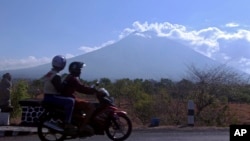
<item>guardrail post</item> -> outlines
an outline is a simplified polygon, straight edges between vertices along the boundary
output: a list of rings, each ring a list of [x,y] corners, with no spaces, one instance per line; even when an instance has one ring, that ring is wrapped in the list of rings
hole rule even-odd
[[[189,100],[188,103],[188,126],[194,126],[194,111],[195,105],[193,101],[194,100]]]
[[[11,106],[1,106],[0,109],[0,126],[3,125],[10,125],[10,114],[13,110],[13,107]]]
[[[1,112],[0,110],[0,126],[10,125],[9,124],[10,113],[8,112]]]

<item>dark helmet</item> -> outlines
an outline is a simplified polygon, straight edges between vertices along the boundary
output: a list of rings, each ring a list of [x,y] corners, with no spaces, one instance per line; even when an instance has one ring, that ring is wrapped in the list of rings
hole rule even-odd
[[[86,65],[82,62],[72,62],[69,66],[69,70],[70,74],[76,77],[79,77],[81,73],[81,69],[84,68],[82,67]]]
[[[52,60],[52,67],[58,70],[59,71],[63,70],[66,64],[66,60],[64,56],[60,55],[55,56]]]

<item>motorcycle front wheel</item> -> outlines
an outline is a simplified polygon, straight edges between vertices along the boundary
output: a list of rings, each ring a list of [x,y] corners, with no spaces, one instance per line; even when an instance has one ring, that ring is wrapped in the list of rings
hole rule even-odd
[[[62,121],[58,120],[55,121],[54,119],[50,117],[45,117],[47,118],[40,119],[37,129],[38,135],[41,141],[64,141],[66,137],[63,133],[58,125],[62,123]]]
[[[128,116],[126,114],[120,113],[122,114],[117,114],[115,118],[110,121],[110,123],[109,127],[105,130],[106,134],[111,140],[116,141],[123,141],[127,139],[130,135],[132,131],[132,123]]]

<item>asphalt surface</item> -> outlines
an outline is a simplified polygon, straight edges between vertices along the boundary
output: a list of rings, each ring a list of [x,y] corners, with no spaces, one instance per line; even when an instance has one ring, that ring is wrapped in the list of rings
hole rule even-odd
[[[187,131],[197,132],[204,131],[209,132],[209,131],[213,132],[220,131],[229,132],[229,127],[198,127],[180,126],[158,126],[160,127],[155,127],[147,128],[149,127],[143,128],[137,128],[132,130],[141,131],[145,131],[149,132],[154,131],[163,131],[161,130],[168,131],[174,131],[189,132]],[[35,127],[16,126],[0,126],[0,137],[9,136],[18,136],[29,135],[36,134],[37,132],[37,128]]]
[[[168,133],[170,132],[142,132],[134,131],[131,135],[126,141],[228,141],[230,140],[229,135],[227,132],[222,132],[222,131],[218,133],[210,132],[212,133],[206,132],[194,132],[196,133],[188,132],[179,132],[179,131]],[[0,141],[41,141],[37,135],[35,134],[36,135],[22,136],[6,137],[2,137],[1,136]],[[93,137],[83,138],[79,139],[79,138],[67,140],[64,141],[112,141],[106,136],[91,136]],[[241,141],[241,139],[238,140]]]

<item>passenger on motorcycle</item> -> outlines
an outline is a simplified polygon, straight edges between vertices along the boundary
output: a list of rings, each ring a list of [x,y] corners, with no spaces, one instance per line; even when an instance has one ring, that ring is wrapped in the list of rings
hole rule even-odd
[[[65,123],[64,128],[66,132],[71,132],[74,130],[76,130],[76,127],[71,124],[72,115],[74,108],[75,101],[74,99],[69,97],[65,97],[61,95],[62,89],[63,87],[60,75],[58,73],[62,70],[63,70],[66,64],[66,60],[64,56],[58,55],[52,59],[52,69],[46,74],[42,77],[42,81],[44,82],[44,97],[43,102],[45,103],[49,103],[57,105],[64,108],[66,114],[65,115]]]
[[[94,88],[92,88],[81,83],[80,79],[81,69],[83,68],[84,64],[83,62],[72,62],[69,66],[69,73],[65,78],[63,81],[64,84],[64,88],[62,94],[67,97],[75,98],[75,108],[77,109],[81,109],[85,112],[86,116],[84,121],[83,122],[80,127],[80,132],[83,133],[87,133],[91,135],[95,134],[94,133],[93,129],[89,124],[90,119],[95,109],[94,105],[87,101],[83,99],[78,98],[73,94],[76,92],[87,94],[94,94],[100,92]]]

